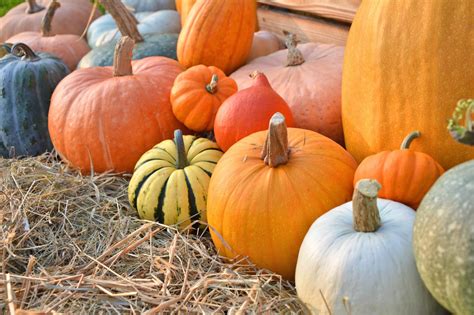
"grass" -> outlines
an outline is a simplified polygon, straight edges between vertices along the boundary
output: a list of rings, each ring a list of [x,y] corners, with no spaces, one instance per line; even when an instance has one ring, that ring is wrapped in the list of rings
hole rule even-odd
[[[0,3],[0,16],[1,16],[5,15],[7,11],[18,4],[23,2],[25,0],[1,0]]]

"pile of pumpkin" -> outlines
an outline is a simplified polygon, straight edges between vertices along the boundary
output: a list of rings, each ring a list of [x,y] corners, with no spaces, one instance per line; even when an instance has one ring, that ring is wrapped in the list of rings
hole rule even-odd
[[[460,100],[448,128],[457,142],[451,138],[445,124],[458,100],[474,95],[474,53],[474,29],[466,27],[474,8],[474,2],[442,0],[428,4],[413,0],[376,3],[364,0],[353,23],[346,48],[324,44],[308,43],[299,45],[295,35],[287,34],[286,49],[275,34],[257,31],[255,0],[123,0],[100,0],[110,15],[100,16],[88,0],[28,0],[0,19],[0,40],[4,57],[0,61],[0,152],[3,157],[39,154],[54,147],[63,159],[82,172],[134,172],[129,187],[129,200],[141,218],[181,227],[207,222],[219,254],[230,258],[246,256],[259,267],[270,269],[295,282],[299,296],[315,314],[437,314],[446,312],[433,298],[455,314],[474,314],[474,160],[474,148],[457,143],[474,144],[472,121],[473,100]],[[81,35],[91,20],[86,41]]]

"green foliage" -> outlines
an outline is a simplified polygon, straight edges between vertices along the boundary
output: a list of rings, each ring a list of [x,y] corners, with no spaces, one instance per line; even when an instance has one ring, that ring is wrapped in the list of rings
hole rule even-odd
[[[0,17],[6,14],[6,12],[12,8],[13,7],[24,1],[25,0],[1,0],[0,3]]]

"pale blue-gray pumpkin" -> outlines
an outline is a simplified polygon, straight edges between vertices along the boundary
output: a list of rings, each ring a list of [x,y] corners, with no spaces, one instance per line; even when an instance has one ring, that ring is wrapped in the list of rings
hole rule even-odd
[[[424,198],[418,208],[414,228],[414,250],[417,267],[426,286],[431,293],[443,306],[456,315],[474,315],[474,160],[470,160],[449,170],[440,177]],[[449,129],[453,137],[461,143],[474,145],[474,132],[471,120],[474,107],[474,100],[465,100],[459,102],[455,113],[450,121]],[[461,113],[466,113],[464,126],[459,125]]]
[[[34,53],[26,44],[18,43],[11,48],[11,52],[0,59],[0,156],[5,157],[14,156],[38,155],[52,148],[48,130],[48,124],[47,119],[51,96],[56,86],[69,72],[67,66],[59,59],[49,54],[43,53]]]
[[[126,5],[134,10],[134,12],[159,11],[157,10],[175,10],[176,8],[175,4],[175,0],[122,0]]]
[[[211,176],[217,163],[223,154],[215,143],[205,138],[200,138],[193,136],[183,136],[181,130],[176,130],[174,140],[165,140],[144,154],[137,163],[128,188],[129,201],[133,208],[138,211],[139,217],[146,220],[157,221],[169,225],[177,225],[182,229],[188,226],[191,222],[196,220],[207,221],[206,211],[208,187]]]

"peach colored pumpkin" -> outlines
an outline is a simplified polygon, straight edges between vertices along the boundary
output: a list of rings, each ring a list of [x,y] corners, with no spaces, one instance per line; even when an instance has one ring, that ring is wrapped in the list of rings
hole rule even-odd
[[[254,32],[254,36],[251,51],[249,56],[247,59],[247,63],[259,57],[266,56],[272,53],[285,48],[282,40],[277,36],[273,33],[268,31],[263,30],[255,33]]]

